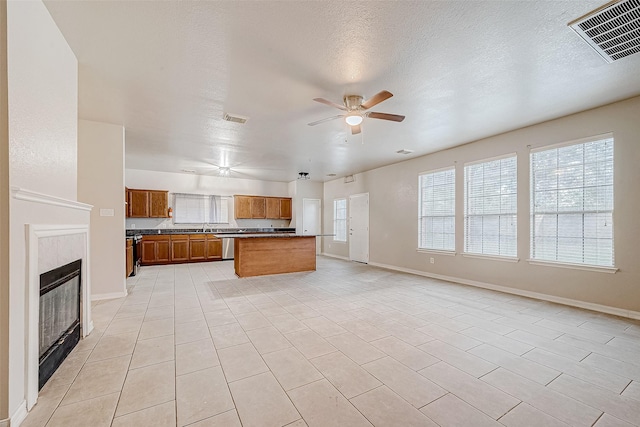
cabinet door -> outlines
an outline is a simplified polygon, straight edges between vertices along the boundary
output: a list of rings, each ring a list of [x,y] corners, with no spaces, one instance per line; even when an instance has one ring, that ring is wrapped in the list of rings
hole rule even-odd
[[[129,198],[128,203],[129,213],[129,217],[136,218],[149,218],[149,192],[141,190],[129,190]]]
[[[206,259],[209,260],[222,259],[222,243],[221,239],[213,237],[207,237],[206,244]]]
[[[234,196],[234,206],[235,204],[234,210],[236,219],[251,219],[251,197],[245,196]]]
[[[266,218],[266,202],[264,197],[251,197],[251,218],[258,219],[262,218]]]
[[[283,219],[291,219],[292,217],[292,202],[291,198],[284,198],[280,199],[280,218]]]
[[[280,219],[280,200],[282,199],[267,197],[266,200],[266,219]]]
[[[168,215],[168,192],[164,191],[149,191],[149,217],[160,218],[166,218]]]
[[[142,240],[142,246],[141,263],[146,265],[147,264],[152,264],[156,262],[156,241],[146,241]]]
[[[156,262],[161,262],[166,263],[170,261],[170,241],[159,241],[155,242],[156,244]]]
[[[171,239],[171,262],[178,261],[189,261],[189,239],[179,240],[175,240]]]
[[[206,260],[205,251],[205,243],[206,241],[204,236],[194,236],[190,236],[189,241],[189,260]]]

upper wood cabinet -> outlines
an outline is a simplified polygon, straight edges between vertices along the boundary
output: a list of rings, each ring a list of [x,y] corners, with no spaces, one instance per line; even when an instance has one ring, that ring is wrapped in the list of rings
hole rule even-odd
[[[266,197],[258,196],[254,196],[234,195],[234,203],[235,207],[234,212],[236,219],[291,219],[291,198]]]
[[[168,217],[168,191],[154,190],[148,190],[130,189],[126,188],[127,200],[127,217],[134,218],[164,218]]]
[[[292,217],[292,199],[290,198],[281,198],[280,201],[280,219],[291,219]]]
[[[251,219],[251,196],[234,196],[234,203],[235,219]]]
[[[260,219],[267,218],[266,213],[266,202],[264,197],[253,197],[251,200],[251,218],[256,219]]]
[[[149,218],[149,192],[144,190],[132,190],[127,190],[128,198],[128,217],[137,218]]]

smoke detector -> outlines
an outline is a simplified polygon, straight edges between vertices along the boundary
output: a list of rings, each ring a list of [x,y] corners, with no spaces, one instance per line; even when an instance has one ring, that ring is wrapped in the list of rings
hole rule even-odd
[[[228,113],[224,113],[223,120],[227,121],[241,124],[245,124],[247,122],[248,118],[249,117],[244,117],[237,115],[233,115]]]
[[[569,23],[570,27],[606,61],[610,63],[630,55],[640,52],[640,0],[614,0],[587,14]]]

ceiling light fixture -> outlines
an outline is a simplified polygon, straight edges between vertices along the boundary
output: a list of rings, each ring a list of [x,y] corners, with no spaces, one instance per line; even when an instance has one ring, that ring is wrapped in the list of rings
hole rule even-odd
[[[346,123],[352,126],[360,125],[362,123],[363,119],[362,115],[358,114],[360,113],[352,112],[354,113],[349,113],[345,118]]]
[[[309,180],[310,178],[309,173],[307,172],[299,172],[298,180]]]
[[[229,176],[230,174],[230,168],[228,167],[220,167],[219,170],[219,175],[225,177]]]

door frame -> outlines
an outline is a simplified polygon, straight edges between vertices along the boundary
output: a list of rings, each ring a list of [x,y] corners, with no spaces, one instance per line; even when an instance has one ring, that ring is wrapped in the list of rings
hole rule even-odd
[[[307,234],[304,227],[305,223],[305,201],[318,201],[318,209],[317,214],[318,220],[317,227],[318,225],[318,230],[317,234],[322,234],[322,199],[316,198],[302,198],[302,219],[301,223],[302,235]],[[321,245],[321,239],[316,236],[316,254],[320,254],[322,250]]]

